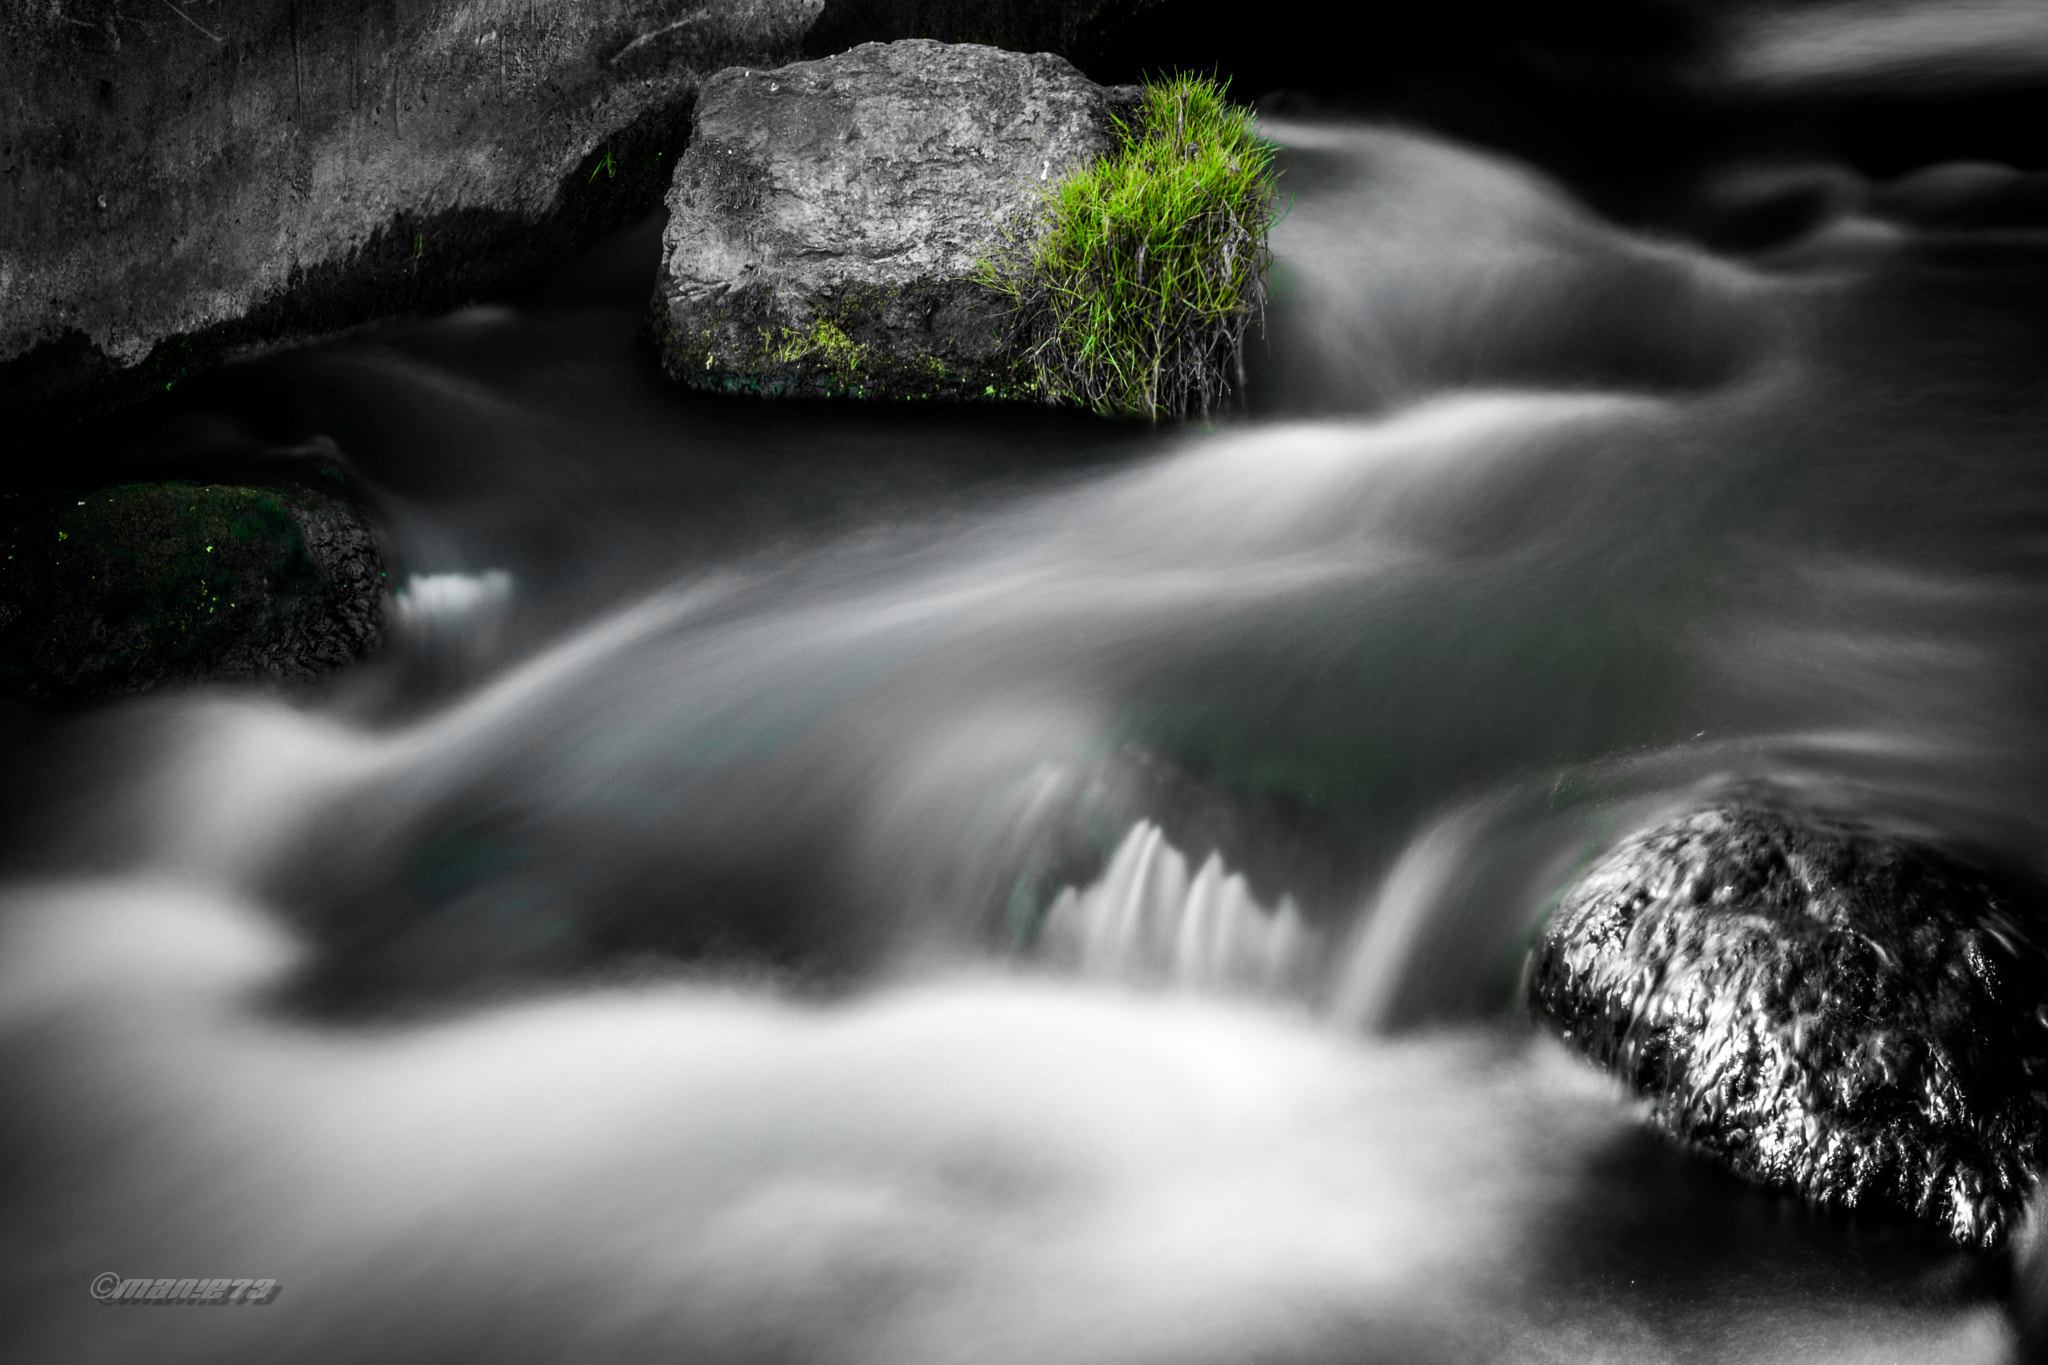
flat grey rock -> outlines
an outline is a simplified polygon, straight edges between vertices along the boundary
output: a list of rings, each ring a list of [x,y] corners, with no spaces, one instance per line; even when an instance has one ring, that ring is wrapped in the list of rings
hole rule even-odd
[[[694,387],[775,394],[953,398],[1003,396],[1018,383],[1005,354],[1005,304],[971,279],[977,257],[996,245],[1001,227],[1062,175],[1111,149],[1111,112],[1136,92],[1096,86],[1059,56],[910,40],[860,46],[831,58],[765,70],[737,68],[719,72],[703,86],[692,140],[672,183],[657,306],[665,365],[672,376]]]
[[[1891,1202],[1938,1222],[1961,1244],[1993,1247],[2013,1228],[2036,1181],[2048,1106],[2048,967],[2035,912],[1944,851],[1863,827],[1803,817],[1762,803],[1731,800],[1634,835],[1568,891],[1534,951],[1529,988],[1530,1011],[1647,1100],[1653,1124],[1761,1183],[1795,1189],[1823,1204]]]
[[[330,332],[377,317],[448,309],[522,285],[660,202],[702,77],[732,64],[790,61],[824,0],[544,0],[509,5],[498,0],[357,0],[203,7],[41,0],[0,10],[0,408],[63,421],[147,394],[244,348]]]

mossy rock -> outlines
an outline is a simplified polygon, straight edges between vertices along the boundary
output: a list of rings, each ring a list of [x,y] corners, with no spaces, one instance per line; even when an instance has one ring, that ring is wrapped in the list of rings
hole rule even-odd
[[[986,291],[971,282],[956,281],[897,287],[845,287],[823,290],[811,300],[809,321],[796,323],[767,300],[742,293],[698,318],[691,334],[681,334],[658,307],[654,319],[669,373],[702,390],[763,396],[950,401],[1029,400],[1040,396],[1034,378],[1021,362],[1001,354],[985,306]],[[938,343],[929,320],[959,314],[964,325]],[[953,344],[959,334],[991,333],[980,347]]]
[[[675,172],[652,330],[670,377],[697,388],[772,396],[1038,401],[1153,419],[1207,415],[1243,389],[1246,335],[1262,322],[1274,200],[1272,148],[1257,136],[1251,113],[1212,78],[1185,75],[1135,87],[1099,87],[1055,55],[909,39],[770,70],[728,69],[705,84],[692,142]]]
[[[0,689],[45,700],[87,700],[132,694],[167,685],[217,679],[307,680],[364,656],[381,636],[383,571],[374,538],[356,508],[331,493],[304,487],[285,489],[178,483],[137,483],[82,491],[0,494]]]
[[[969,400],[1036,398],[1041,395],[1009,343],[1011,301],[975,278],[977,262],[1001,242],[1003,225],[1031,208],[1048,184],[1114,150],[1113,117],[1137,92],[1100,88],[1058,56],[913,40],[860,46],[830,58],[767,70],[732,67],[704,83],[692,138],[673,179],[653,328],[669,376],[694,388],[775,396]]]

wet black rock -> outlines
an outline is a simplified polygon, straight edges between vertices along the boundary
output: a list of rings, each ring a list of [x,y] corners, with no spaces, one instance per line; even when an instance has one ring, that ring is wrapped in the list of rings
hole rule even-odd
[[[381,637],[384,570],[373,534],[354,505],[332,492],[304,485],[285,489],[185,483],[146,483],[71,492],[0,494],[0,690],[45,700],[93,700],[201,680],[298,680],[319,676],[365,655]]]
[[[2034,1185],[2048,1113],[2048,964],[2031,904],[1940,849],[1873,831],[1744,801],[1719,803],[1631,837],[1567,893],[1533,953],[1529,1008],[1645,1098],[1652,1124],[1753,1178],[1833,1205],[1890,1202],[1937,1221],[1961,1244],[1993,1247],[2013,1228]]]

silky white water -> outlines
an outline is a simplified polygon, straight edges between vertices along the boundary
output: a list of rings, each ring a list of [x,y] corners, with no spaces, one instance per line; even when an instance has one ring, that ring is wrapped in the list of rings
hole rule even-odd
[[[1894,1213],[1809,1211],[1646,1136],[1618,1092],[1520,1020],[1520,957],[1557,890],[1616,836],[1725,782],[1767,779],[2036,860],[2048,775],[2041,697],[2048,471],[2039,458],[2038,244],[1963,263],[1827,238],[1792,261],[1740,263],[1606,225],[1526,167],[1386,127],[1276,123],[1295,203],[1274,239],[1284,273],[1256,409],[1205,429],[1129,430],[1057,417],[736,407],[653,391],[631,357],[632,308],[507,311],[390,331],[230,368],[206,396],[230,445],[338,451],[373,496],[399,583],[386,655],[311,695],[214,690],[15,726],[0,936],[10,1358],[26,1360],[683,1360],[698,1362],[2004,1361],[2015,1341],[1994,1272]],[[278,1278],[276,1304],[235,1310],[99,1305],[87,1285],[103,1273]]]

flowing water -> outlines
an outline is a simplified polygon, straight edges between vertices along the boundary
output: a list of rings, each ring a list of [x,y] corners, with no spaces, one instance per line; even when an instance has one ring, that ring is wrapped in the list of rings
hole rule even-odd
[[[80,716],[12,716],[0,955],[10,1360],[719,1362],[2004,1361],[2016,1350],[1998,1267],[1887,1211],[1821,1212],[1749,1187],[1639,1131],[1625,1098],[1518,1020],[1521,953],[1558,889],[1615,837],[1724,785],[1764,780],[2026,865],[2047,853],[2047,240],[2023,233],[1934,234],[1845,213],[1775,252],[1738,261],[1602,223],[1530,168],[1386,126],[1270,122],[1288,152],[1277,303],[1250,410],[1203,429],[1141,430],[1052,414],[757,406],[666,391],[633,346],[650,249],[644,226],[530,301],[240,362],[132,426],[121,458],[160,473],[340,460],[375,507],[393,568],[392,640],[380,658],[312,693],[211,689]],[[266,1308],[128,1309],[92,1301],[95,1274],[276,1277]]]

